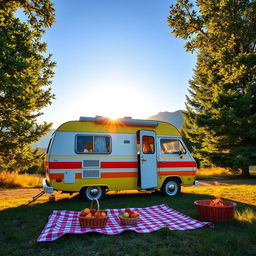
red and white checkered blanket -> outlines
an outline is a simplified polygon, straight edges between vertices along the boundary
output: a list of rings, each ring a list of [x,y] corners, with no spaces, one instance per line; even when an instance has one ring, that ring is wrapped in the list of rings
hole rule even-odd
[[[81,234],[89,232],[96,232],[109,235],[113,235],[118,234],[126,230],[132,230],[138,233],[147,233],[155,231],[165,227],[167,227],[171,230],[182,230],[195,229],[207,226],[211,227],[214,225],[209,222],[201,222],[185,215],[170,208],[166,203],[161,205],[152,206],[144,208],[129,208],[132,210],[139,211],[140,217],[136,225],[128,225],[126,226],[121,224],[118,215],[125,209],[107,209],[109,217],[107,224],[104,228],[81,228],[79,222],[78,216],[79,212],[62,210],[63,211],[53,211],[49,218],[48,222],[45,226],[37,241],[39,242],[48,241],[54,241],[63,235],[68,233],[77,234]]]

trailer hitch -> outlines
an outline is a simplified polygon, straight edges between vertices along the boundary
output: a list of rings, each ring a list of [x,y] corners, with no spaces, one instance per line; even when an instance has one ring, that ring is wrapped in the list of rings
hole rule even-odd
[[[28,205],[35,201],[40,197],[46,193],[45,191],[40,191],[40,193],[39,193],[35,196],[32,198],[33,199],[29,201],[26,205]]]

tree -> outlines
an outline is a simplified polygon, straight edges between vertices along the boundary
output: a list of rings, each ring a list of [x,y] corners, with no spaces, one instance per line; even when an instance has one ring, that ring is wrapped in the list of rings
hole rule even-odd
[[[33,150],[31,144],[47,133],[51,125],[50,123],[37,124],[37,118],[42,114],[42,110],[45,106],[49,105],[54,97],[49,87],[54,74],[53,69],[56,63],[51,61],[51,55],[46,56],[46,43],[41,42],[42,36],[46,28],[53,24],[55,17],[55,11],[50,0],[20,0],[12,1],[2,0],[0,3],[0,170],[13,170],[30,166],[39,155],[38,150]],[[25,23],[16,14],[17,9],[22,9],[27,19]]]
[[[225,167],[235,170],[241,169],[244,175],[249,175],[249,165],[256,163],[256,44],[256,1],[242,0],[224,0],[214,1],[200,0],[193,4],[186,0],[179,0],[175,5],[171,5],[168,20],[174,34],[186,41],[185,47],[187,51],[197,52],[197,64],[194,70],[194,75],[189,84],[189,94],[186,101],[186,111],[184,111],[185,123],[183,132],[191,142],[195,156],[199,158],[204,165]]]

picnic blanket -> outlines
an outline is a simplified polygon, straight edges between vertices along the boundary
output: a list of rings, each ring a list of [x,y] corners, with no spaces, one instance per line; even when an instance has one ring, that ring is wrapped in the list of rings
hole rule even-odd
[[[119,219],[118,214],[124,211],[124,209],[107,209],[109,217],[107,224],[104,228],[81,228],[78,219],[79,212],[62,210],[60,211],[53,211],[49,218],[47,223],[37,240],[38,242],[49,241],[53,241],[67,233],[78,234],[83,234],[89,232],[96,232],[108,235],[113,235],[118,234],[126,230],[132,230],[138,233],[147,233],[155,231],[168,226],[169,230],[180,230],[197,229],[206,226],[213,227],[213,224],[209,222],[201,222],[185,215],[171,208],[166,204],[152,206],[144,208],[129,208],[132,210],[139,211],[140,217],[136,225],[128,225],[126,226],[121,224]]]

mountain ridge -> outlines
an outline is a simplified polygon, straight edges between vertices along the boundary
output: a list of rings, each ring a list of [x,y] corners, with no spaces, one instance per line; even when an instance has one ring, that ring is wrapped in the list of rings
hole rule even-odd
[[[163,112],[159,112],[159,113],[148,118],[148,120],[164,121],[173,124],[176,128],[180,130],[184,122],[184,119],[181,113],[183,111],[181,110],[176,110],[178,111],[170,112],[167,111]]]

